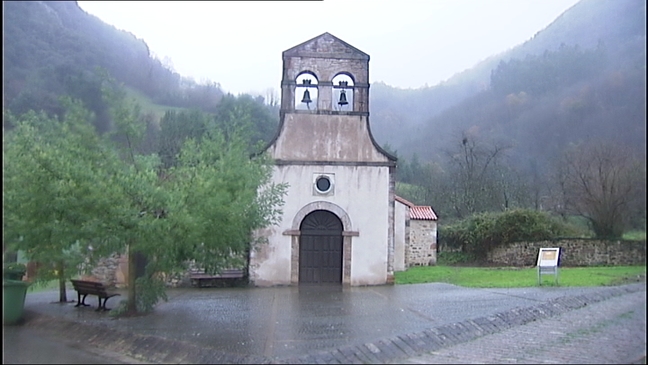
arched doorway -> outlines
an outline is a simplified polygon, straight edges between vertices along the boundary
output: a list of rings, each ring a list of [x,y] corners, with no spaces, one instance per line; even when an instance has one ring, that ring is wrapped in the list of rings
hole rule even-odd
[[[299,251],[299,284],[342,284],[342,278],[343,248],[342,223],[336,215],[326,210],[315,210],[307,215],[303,220],[300,226]]]

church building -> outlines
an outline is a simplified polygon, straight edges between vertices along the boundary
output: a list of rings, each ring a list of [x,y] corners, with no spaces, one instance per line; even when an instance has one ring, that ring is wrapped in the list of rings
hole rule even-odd
[[[319,284],[335,284],[357,286],[393,283],[395,238],[394,226],[396,158],[380,147],[372,137],[369,120],[369,55],[326,32],[283,52],[283,75],[281,83],[280,125],[277,134],[265,151],[275,160],[273,179],[274,183],[288,183],[288,188],[280,224],[257,232],[267,238],[267,243],[257,246],[250,254],[249,276],[255,286]]]

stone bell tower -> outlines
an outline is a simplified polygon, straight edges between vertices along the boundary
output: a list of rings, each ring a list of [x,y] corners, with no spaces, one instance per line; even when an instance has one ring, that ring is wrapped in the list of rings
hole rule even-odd
[[[266,236],[268,242],[252,250],[250,264],[250,278],[257,286],[319,284],[373,285],[389,283],[393,278],[394,230],[393,224],[394,204],[394,172],[396,159],[381,148],[372,138],[369,122],[369,108],[368,55],[327,32],[283,52],[283,76],[281,84],[281,105],[279,131],[266,150],[276,162],[272,181],[289,185],[280,225],[268,228],[258,233]]]

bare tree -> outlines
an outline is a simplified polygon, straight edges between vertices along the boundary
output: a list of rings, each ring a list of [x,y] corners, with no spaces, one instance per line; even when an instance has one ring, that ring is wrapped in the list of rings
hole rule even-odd
[[[264,99],[266,104],[272,107],[278,106],[279,102],[279,98],[277,90],[274,88],[267,88],[265,91],[265,95]]]
[[[620,238],[632,215],[637,213],[636,200],[641,199],[639,204],[643,204],[643,212],[645,216],[645,200],[640,198],[645,195],[646,176],[645,171],[645,156],[641,159],[633,154],[629,149],[619,145],[601,142],[591,142],[573,146],[565,151],[556,170],[555,176],[561,195],[562,204],[566,213],[582,216],[588,220],[596,236],[602,238]]]
[[[508,197],[505,184],[502,183],[502,174],[504,170],[499,163],[505,152],[511,146],[494,143],[489,145],[481,141],[475,136],[468,132],[464,132],[460,142],[453,151],[449,153],[450,164],[451,186],[447,186],[451,198],[454,212],[457,217],[461,218],[471,214],[483,211],[505,209]]]

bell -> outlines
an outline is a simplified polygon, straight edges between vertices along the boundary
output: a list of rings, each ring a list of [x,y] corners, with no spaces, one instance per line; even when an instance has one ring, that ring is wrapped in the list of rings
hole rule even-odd
[[[340,97],[338,103],[340,106],[347,105],[348,103],[345,92],[345,90],[341,90],[340,95]]]
[[[302,101],[300,102],[308,104],[312,102],[311,97],[310,99],[310,94],[308,90],[305,90]]]

